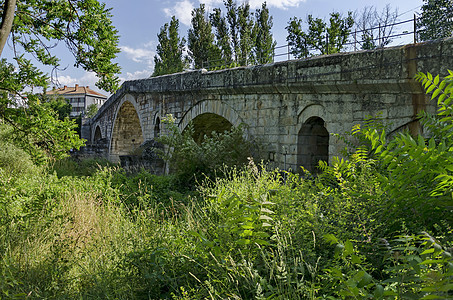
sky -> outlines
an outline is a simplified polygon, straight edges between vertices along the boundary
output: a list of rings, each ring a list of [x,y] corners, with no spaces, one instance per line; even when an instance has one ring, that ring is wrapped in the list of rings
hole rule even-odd
[[[119,46],[121,50],[116,59],[122,70],[119,76],[122,81],[127,80],[146,78],[152,74],[154,67],[154,57],[156,53],[157,35],[164,24],[169,23],[173,14],[180,20],[180,36],[187,37],[187,32],[190,27],[191,12],[194,7],[199,7],[200,3],[204,3],[209,11],[217,7],[225,11],[223,0],[179,0],[175,1],[163,0],[110,0],[105,2],[107,7],[111,8],[113,24],[120,33]],[[305,20],[308,14],[327,20],[330,13],[335,11],[346,15],[348,11],[359,11],[368,6],[374,6],[380,12],[388,2],[392,9],[397,9],[400,21],[413,18],[414,13],[419,13],[424,0],[397,0],[391,1],[371,0],[268,0],[267,5],[273,20],[273,35],[278,47],[286,45],[286,27],[291,17],[297,17]],[[57,51],[62,61],[62,66],[67,68],[57,73],[60,86],[67,85],[72,87],[76,84],[87,86],[106,95],[110,94],[95,87],[96,78],[94,74],[73,67],[74,58],[63,47],[59,47]],[[263,1],[257,0],[249,0],[252,9],[260,8]],[[403,40],[394,40],[395,45],[408,43]],[[237,0],[238,4],[242,4],[242,0]]]

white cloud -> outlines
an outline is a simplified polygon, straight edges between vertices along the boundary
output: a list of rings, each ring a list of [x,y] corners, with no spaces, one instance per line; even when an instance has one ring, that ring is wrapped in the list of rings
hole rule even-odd
[[[177,2],[174,7],[169,8],[165,8],[163,9],[167,17],[170,17],[174,16],[183,24],[187,26],[190,26],[191,22],[191,13],[194,8],[194,6],[192,2],[188,0],[182,0],[184,1]]]
[[[56,79],[55,77],[54,79],[55,83],[59,86],[74,86],[77,84],[80,86],[88,86],[91,88],[96,89],[95,84],[98,80],[95,73],[93,72],[84,72],[83,76],[82,76],[78,78],[73,77],[70,75],[57,75]]]
[[[123,82],[127,80],[141,79],[148,78],[153,72],[152,70],[148,69],[143,69],[145,70],[140,70],[133,72],[126,72],[126,76],[122,77],[120,77],[121,82]]]
[[[293,7],[297,7],[300,3],[305,2],[307,1],[305,0],[267,0],[267,6],[269,7],[273,7],[286,10]],[[257,0],[250,0],[249,2],[252,9],[261,8],[263,2],[265,1]]]
[[[241,3],[248,2],[250,5],[251,9],[254,9],[261,8],[262,4],[262,3],[266,2],[268,7],[273,7],[286,10],[292,7],[297,7],[300,3],[305,2],[307,1],[305,0],[269,0],[265,1],[261,0],[239,0],[238,5],[243,4]],[[198,2],[206,4],[206,7],[210,10],[215,7],[219,7],[223,9],[224,9],[223,1],[221,0],[201,0]]]
[[[152,66],[153,65],[154,57],[156,53],[150,49],[149,48],[154,44],[151,42],[144,45],[144,48],[134,48],[127,46],[120,46],[121,51],[126,54],[127,57],[135,62],[140,63],[144,63],[148,65],[148,66]]]

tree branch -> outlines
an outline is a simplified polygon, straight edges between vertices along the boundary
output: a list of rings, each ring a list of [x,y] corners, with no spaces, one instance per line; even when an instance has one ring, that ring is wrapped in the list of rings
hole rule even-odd
[[[4,8],[3,12],[2,19],[0,26],[0,55],[1,57],[2,52],[12,28],[13,20],[14,20],[16,4],[16,0],[6,0],[4,4]]]

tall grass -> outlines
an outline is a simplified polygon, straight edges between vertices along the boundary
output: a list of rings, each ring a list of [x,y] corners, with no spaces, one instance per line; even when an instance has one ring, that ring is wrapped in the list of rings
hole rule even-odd
[[[376,245],[389,233],[384,230],[385,216],[379,217],[379,200],[383,193],[373,173],[372,163],[354,161],[325,172],[323,176],[309,180],[256,165],[251,161],[247,167],[222,172],[226,176],[201,183],[196,193],[184,194],[173,177],[158,177],[144,172],[129,176],[117,168],[100,167],[89,176],[63,176],[38,170],[13,177],[0,168],[0,207],[2,211],[0,227],[0,298],[73,299],[318,299],[326,298],[395,299],[395,293],[429,293],[421,289],[432,289],[431,295],[447,298],[452,295],[448,288],[453,276],[448,268],[451,258],[438,240],[420,237],[403,238],[393,241],[388,238],[384,250]],[[404,273],[416,278],[413,282],[405,282]],[[426,263],[417,269],[416,260]]]

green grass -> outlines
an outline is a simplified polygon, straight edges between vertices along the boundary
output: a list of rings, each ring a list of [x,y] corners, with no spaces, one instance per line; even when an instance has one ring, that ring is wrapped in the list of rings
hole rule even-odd
[[[388,249],[378,249],[380,238],[388,237],[385,227],[385,217],[377,214],[382,193],[372,166],[357,168],[352,178],[343,170],[344,177],[339,185],[333,184],[332,177],[339,178],[333,170],[315,180],[305,180],[293,174],[286,174],[286,180],[279,171],[267,171],[265,166],[256,166],[252,161],[247,167],[223,172],[224,177],[205,181],[194,192],[178,185],[178,178],[152,175],[144,171],[134,175],[127,174],[118,168],[108,166],[92,168],[96,163],[88,162],[90,176],[82,176],[83,172],[76,172],[76,176],[63,175],[73,170],[72,162],[59,164],[60,171],[45,173],[41,170],[14,177],[0,171],[0,207],[3,213],[0,225],[0,298],[68,299],[321,299],[329,296],[336,298],[379,299],[380,285],[388,295],[381,299],[394,299],[393,292],[422,294],[421,288],[437,289],[430,294],[449,298],[448,284],[453,279],[447,268],[452,259],[441,261],[445,250],[439,243],[422,246],[420,237],[408,238],[403,246],[388,239]],[[410,260],[416,257],[423,261],[428,254],[434,262],[417,271]],[[392,260],[385,256],[399,248],[402,260]],[[401,272],[420,279],[404,283]],[[367,285],[363,285],[365,273],[371,278]],[[395,283],[385,282],[396,277]]]

